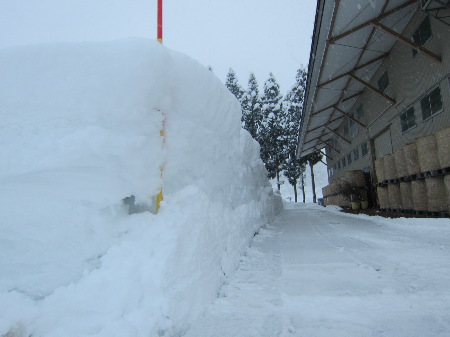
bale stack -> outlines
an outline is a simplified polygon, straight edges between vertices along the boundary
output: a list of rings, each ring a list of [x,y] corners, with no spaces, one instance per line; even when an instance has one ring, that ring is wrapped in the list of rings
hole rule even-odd
[[[322,192],[324,204],[326,207],[327,203],[327,194],[328,196],[327,190],[328,186],[326,186],[322,188]]]
[[[419,164],[421,172],[436,170],[440,169],[440,164],[438,154],[438,150],[436,138],[434,134],[418,138],[416,142],[417,143],[417,147]]]
[[[391,209],[398,210],[402,209],[402,202],[400,188],[399,184],[389,184],[388,186],[389,204],[388,208]]]
[[[447,208],[449,211],[450,213],[450,175],[446,175],[444,179],[447,195]]]
[[[327,188],[327,195],[331,195],[333,190],[333,183],[329,184],[326,188]],[[326,205],[333,205],[333,198],[332,196],[328,196],[327,198]]]
[[[417,148],[416,143],[409,143],[411,144],[406,144],[403,148],[405,160],[405,164],[409,175],[420,173],[420,168],[419,164]]]
[[[425,179],[428,200],[428,204],[427,208],[429,212],[448,212],[448,204],[447,193],[443,175],[437,177],[430,177]]]
[[[402,209],[408,211],[414,210],[414,206],[412,192],[412,187],[411,182],[401,182],[400,185],[400,191],[402,203]]]
[[[423,179],[421,180],[416,180],[411,182],[412,194],[414,209],[414,210],[419,211],[427,211],[428,209],[426,184],[424,180]]]
[[[375,160],[375,168],[377,180],[378,183],[380,183],[385,180],[384,161],[384,157],[382,157],[380,158]]]
[[[394,179],[397,178],[397,172],[395,164],[395,159],[393,155],[392,154],[388,154],[383,157],[384,159],[384,169],[385,179],[388,180]]]
[[[386,187],[377,187],[377,192],[379,204],[380,209],[386,209],[388,208],[389,200],[388,188]]]
[[[437,148],[438,156],[440,163],[441,168],[449,168],[450,166],[450,127],[441,130],[436,133]]]
[[[395,164],[397,172],[396,178],[401,178],[409,175],[408,173],[407,166],[405,160],[404,150],[405,149],[401,148],[394,152],[394,154]]]

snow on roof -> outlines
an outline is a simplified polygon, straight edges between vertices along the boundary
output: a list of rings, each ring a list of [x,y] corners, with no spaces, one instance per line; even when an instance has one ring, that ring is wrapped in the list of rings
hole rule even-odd
[[[333,132],[342,122],[346,113],[350,110],[366,86],[363,82],[369,82],[397,40],[389,34],[385,34],[386,28],[396,33],[401,33],[409,22],[419,5],[418,0],[395,0],[385,1],[363,0],[358,1],[350,0],[318,0],[316,17],[308,73],[308,80],[299,138],[298,157],[304,156],[315,150],[324,148],[328,140],[333,136]],[[393,99],[387,96],[385,98],[395,104]],[[378,30],[380,24],[384,28]]]

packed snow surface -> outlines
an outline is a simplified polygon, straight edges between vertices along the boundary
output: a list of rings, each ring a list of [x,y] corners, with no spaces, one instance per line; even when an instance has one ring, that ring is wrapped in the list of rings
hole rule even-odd
[[[253,235],[281,209],[281,198],[273,193],[260,158],[258,144],[241,128],[239,103],[212,73],[192,59],[146,39],[128,39],[114,42],[40,45],[0,50],[0,305],[0,335],[46,337],[118,336],[125,337],[180,335],[216,296],[220,285],[235,271],[239,257]],[[130,208],[152,209],[152,198],[163,185],[164,201],[158,216],[148,212],[129,214]],[[135,207],[124,205],[122,199],[135,196]],[[160,133],[164,121],[166,139],[163,145]]]
[[[380,337],[450,337],[450,242],[450,228],[448,219],[389,219],[341,213],[337,207],[322,207],[312,204],[288,204],[286,210],[256,236],[233,277],[222,288],[217,299],[184,336],[189,337],[277,337],[359,337],[363,336]]]

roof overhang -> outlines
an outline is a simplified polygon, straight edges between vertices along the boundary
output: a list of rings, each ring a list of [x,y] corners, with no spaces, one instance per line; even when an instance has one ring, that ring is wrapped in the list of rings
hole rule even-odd
[[[302,157],[329,144],[330,138],[337,135],[335,131],[344,119],[353,117],[347,113],[352,107],[364,89],[371,90],[378,94],[391,104],[396,104],[395,99],[381,92],[376,88],[371,86],[369,82],[397,40],[407,44],[439,62],[439,56],[416,44],[409,38],[401,34],[417,10],[423,3],[419,0],[363,0],[359,1],[349,0],[318,0],[315,23],[308,69],[308,77],[299,136],[298,156]]]

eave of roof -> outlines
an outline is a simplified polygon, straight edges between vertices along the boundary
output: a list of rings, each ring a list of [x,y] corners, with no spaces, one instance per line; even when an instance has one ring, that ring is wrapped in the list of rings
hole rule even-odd
[[[356,2],[352,0],[317,0],[317,6],[316,17],[308,69],[308,78],[302,115],[302,121],[299,133],[298,157],[302,157],[315,150],[324,148],[339,126],[344,118],[352,118],[345,112],[350,110],[357,100],[360,94],[366,88],[376,91],[379,89],[370,86],[369,82],[397,40],[402,38],[401,33],[409,22],[419,6],[419,0],[391,0],[379,1],[369,0]],[[392,104],[395,104],[395,99],[378,91],[379,94]],[[425,54],[430,51],[422,50]],[[428,55],[432,57],[438,55]]]

